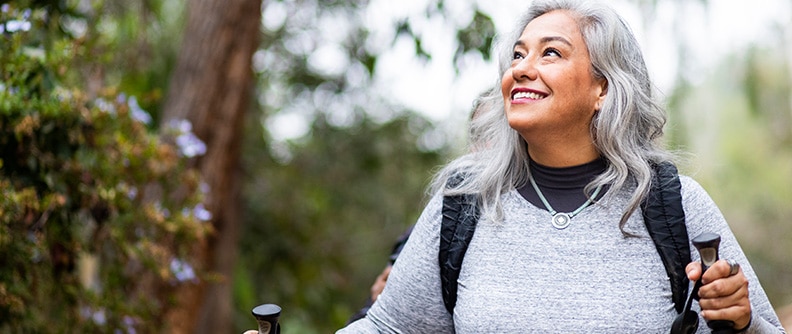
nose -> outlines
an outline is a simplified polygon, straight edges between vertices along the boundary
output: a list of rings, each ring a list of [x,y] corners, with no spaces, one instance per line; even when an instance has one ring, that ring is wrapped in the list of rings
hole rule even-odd
[[[528,80],[537,80],[538,72],[535,65],[535,61],[534,57],[527,57],[520,60],[514,67],[512,71],[512,74],[515,81]]]

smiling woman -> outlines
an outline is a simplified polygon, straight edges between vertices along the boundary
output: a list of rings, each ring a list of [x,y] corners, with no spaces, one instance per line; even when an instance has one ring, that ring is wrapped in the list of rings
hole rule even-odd
[[[338,333],[416,332],[420,333],[541,332],[632,333],[668,333],[681,308],[677,301],[688,292],[671,286],[668,273],[640,210],[651,189],[669,187],[657,180],[658,165],[669,166],[677,185],[677,204],[664,204],[665,210],[685,210],[685,220],[671,223],[679,238],[688,240],[709,231],[720,236],[720,260],[702,274],[695,253],[692,259],[687,241],[681,242],[680,270],[686,264],[687,279],[700,281],[700,321],[725,320],[731,329],[762,333],[784,332],[751,266],[725,219],[704,189],[690,177],[677,175],[670,154],[659,143],[666,117],[663,109],[653,100],[652,87],[638,42],[622,18],[609,7],[589,1],[535,0],[512,33],[501,39],[498,49],[501,82],[484,99],[491,108],[472,121],[472,130],[487,140],[481,149],[455,159],[436,175],[433,185],[434,195],[418,221],[391,272],[386,287],[366,315]],[[457,278],[450,280],[456,293],[455,303],[444,303],[450,286],[440,284],[448,275],[437,259],[446,252],[447,230],[448,197],[461,195],[475,198],[471,212],[460,210],[460,214],[477,222]],[[710,331],[704,326],[699,326],[698,333]]]
[[[507,117],[510,126],[531,144],[528,148],[530,156],[537,162],[547,166],[577,165],[594,160],[598,155],[590,136],[591,121],[595,112],[599,110],[606,93],[606,81],[592,73],[591,61],[583,37],[570,12],[556,11],[541,16],[529,23],[515,44],[513,58],[510,68],[503,74],[501,88]]]

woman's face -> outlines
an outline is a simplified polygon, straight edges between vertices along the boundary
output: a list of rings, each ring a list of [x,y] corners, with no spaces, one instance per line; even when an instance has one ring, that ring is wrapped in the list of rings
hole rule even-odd
[[[519,39],[515,44],[511,66],[502,77],[502,90],[506,115],[510,126],[516,130],[530,143],[536,141],[561,140],[565,141],[584,140],[591,142],[589,127],[594,114],[604,99],[605,80],[596,80],[592,73],[592,66],[585,42],[577,24],[566,11],[552,11],[536,18],[527,25]]]

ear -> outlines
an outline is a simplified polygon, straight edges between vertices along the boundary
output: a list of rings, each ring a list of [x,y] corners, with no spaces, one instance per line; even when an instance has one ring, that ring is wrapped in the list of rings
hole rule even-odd
[[[607,95],[608,89],[608,84],[607,80],[603,78],[599,80],[599,86],[601,90],[600,91],[597,100],[595,104],[595,110],[599,110],[601,109]]]

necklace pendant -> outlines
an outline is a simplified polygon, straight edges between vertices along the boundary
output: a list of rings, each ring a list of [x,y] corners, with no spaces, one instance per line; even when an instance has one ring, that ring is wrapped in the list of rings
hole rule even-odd
[[[569,226],[571,221],[571,217],[567,214],[565,213],[559,212],[555,214],[554,214],[552,218],[552,225],[556,228],[560,230],[560,229],[564,229]]]

